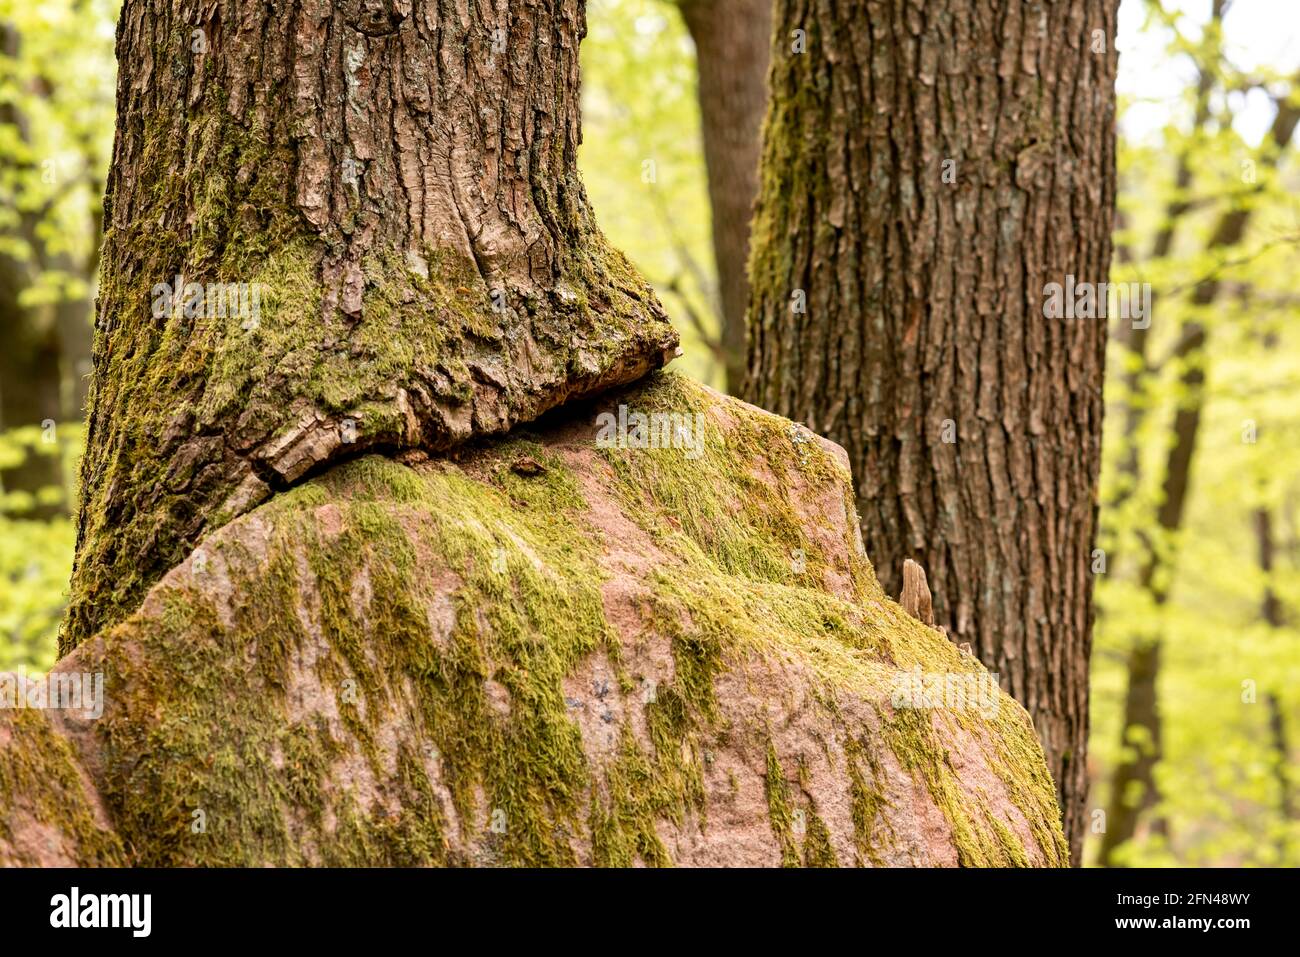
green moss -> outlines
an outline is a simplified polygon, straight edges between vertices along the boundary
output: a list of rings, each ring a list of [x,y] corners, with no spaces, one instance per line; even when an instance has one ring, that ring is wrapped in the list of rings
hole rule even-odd
[[[893,835],[882,812],[891,805],[882,791],[880,763],[868,744],[850,734],[845,741],[845,751],[847,757],[855,848],[859,865],[868,862],[876,866],[885,865],[879,849],[885,840],[892,839]],[[862,769],[865,763],[867,773]]]
[[[1005,858],[1011,866],[1020,867],[1030,867],[1030,862],[1024,847],[1022,843],[1005,823],[994,815],[988,807],[987,802],[980,802],[984,818],[992,828],[996,836],[998,845]]]
[[[653,758],[648,758],[637,744],[631,728],[625,725],[622,730],[620,746],[616,758],[604,776],[603,787],[592,797],[590,822],[593,862],[598,866],[632,866],[638,859],[651,866],[671,865],[671,858],[656,832],[656,821],[670,819],[680,823],[684,809],[680,778],[664,765],[671,755],[657,749]]]
[[[437,863],[445,853],[444,831],[424,774],[408,749],[395,758],[378,743],[375,728],[414,710],[422,735],[435,749],[457,818],[471,834],[488,832],[503,863],[573,864],[572,838],[581,828],[590,778],[577,729],[567,715],[560,683],[586,656],[610,644],[588,532],[576,523],[577,486],[562,464],[533,444],[503,443],[493,453],[498,481],[478,482],[449,464],[413,480],[409,469],[375,457],[348,464],[320,481],[323,490],[351,490],[331,535],[301,505],[307,492],[280,497],[262,514],[275,530],[261,574],[242,588],[234,632],[218,628],[216,608],[191,594],[175,593],[154,628],[132,636],[169,667],[113,676],[134,698],[105,725],[111,751],[144,755],[111,779],[109,793],[123,830],[151,848],[148,863],[303,862],[314,847],[339,847],[318,806],[337,746],[323,724],[290,723],[285,693],[293,654],[310,642],[305,627],[318,627],[330,650],[314,667],[340,718],[336,727],[366,759],[376,781],[395,780],[391,804],[406,811],[376,819],[354,810],[337,824],[381,837],[361,858],[389,863]],[[670,761],[628,755],[613,777],[617,816],[634,823],[632,846],[653,863],[664,860],[647,816],[684,803],[673,795]],[[428,606],[437,596],[415,570],[425,553],[456,574],[455,623],[443,648],[429,642]],[[544,470],[526,480],[512,473],[510,463],[525,449]],[[647,796],[621,785],[647,766],[659,789]],[[204,809],[209,828],[200,840],[187,829],[194,810]],[[220,701],[214,691],[251,684],[247,699]],[[666,744],[680,752],[680,729],[659,725]],[[484,694],[488,680],[502,688],[505,712]],[[231,732],[216,749],[205,730],[216,723]],[[194,632],[221,637],[206,646],[184,642]],[[160,715],[143,741],[142,709]],[[188,678],[182,687],[156,679],[158,671]],[[304,822],[286,820],[288,807],[306,808]],[[311,834],[300,852],[295,826]],[[358,608],[358,587],[373,597]],[[137,800],[142,792],[162,800]]]
[[[662,544],[691,552],[690,557],[711,563],[719,574],[790,584],[821,586],[830,559],[824,547],[806,537],[804,521],[796,514],[787,488],[773,476],[800,474],[811,484],[850,483],[846,472],[807,432],[792,431],[790,423],[733,402],[726,406],[727,428],[706,412],[698,458],[679,448],[602,449],[628,497],[635,500],[645,528]],[[700,386],[678,375],[653,375],[637,394],[637,411],[690,413],[718,407],[715,399]],[[863,595],[880,596],[866,562],[853,566]]]
[[[1027,714],[1016,704],[1007,699],[1003,701],[987,730],[979,737],[987,762],[1001,781],[1012,803],[1022,814],[1049,864],[1063,866],[1069,865],[1069,848],[1059,823],[1059,810],[1055,797],[1056,791],[1041,746]],[[970,731],[975,721],[971,715],[960,715],[960,719]]]
[[[830,868],[839,866],[838,858],[832,846],[830,833],[824,822],[814,809],[810,808],[806,811],[806,834],[803,846],[804,863],[805,867]]]
[[[962,789],[947,752],[934,728],[934,721],[947,720],[947,713],[937,709],[899,708],[891,716],[882,716],[882,728],[887,742],[905,770],[919,773],[936,805],[940,808],[952,829],[952,839],[957,851],[959,865],[964,867],[1027,866],[1029,859],[1022,843],[1007,826],[990,812],[986,801],[972,802]],[[1039,846],[1051,863],[1060,863],[1052,855],[1060,849],[1056,841]]]
[[[679,449],[606,450],[628,513],[679,562],[657,569],[652,598],[662,620],[678,623],[674,647],[715,649],[715,674],[726,657],[731,663],[751,655],[775,661],[798,660],[822,681],[821,705],[839,722],[836,695],[847,690],[867,700],[888,700],[898,672],[919,666],[928,673],[981,675],[982,666],[888,600],[849,534],[829,552],[803,535],[808,521],[797,516],[783,492],[796,477],[814,491],[829,487],[840,490],[847,510],[853,508],[850,482],[837,462],[815,442],[795,442],[785,421],[730,402],[723,413],[733,420],[727,432],[708,419],[703,455],[691,459]],[[961,711],[958,718],[981,744],[1050,863],[1065,860],[1053,790],[1036,740],[1021,708],[1004,699],[992,718]],[[913,710],[887,722],[884,737],[906,768],[923,771],[930,792],[952,827],[964,863],[1012,862],[1025,856],[1005,850],[1001,836],[982,816],[970,817],[932,729]],[[849,733],[843,743],[847,755],[857,851],[862,859],[878,864],[892,833],[876,824],[885,806],[878,759]],[[639,411],[685,411],[714,406],[707,392],[679,376],[658,375],[637,395]],[[824,590],[827,570],[835,563],[854,591],[852,602]],[[797,548],[804,562],[799,566],[789,560]],[[782,859],[790,859],[790,848],[782,843]]]
[[[793,814],[789,787],[786,781],[774,747],[770,741],[767,748],[765,787],[771,827],[780,849],[782,867],[798,867],[801,861],[793,829]]]
[[[66,738],[54,731],[44,711],[22,709],[0,711],[0,788],[0,866],[35,866],[49,863],[48,859],[38,859],[13,842],[15,823],[21,819],[26,828],[33,822],[59,836],[50,843],[65,848],[75,866],[123,866],[128,860],[118,835],[97,823],[74,751]]]

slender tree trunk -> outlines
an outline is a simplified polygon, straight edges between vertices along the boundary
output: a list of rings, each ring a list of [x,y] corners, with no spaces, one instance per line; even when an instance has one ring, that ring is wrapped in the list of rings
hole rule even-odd
[[[1289,775],[1290,761],[1290,744],[1284,709],[1277,695],[1270,690],[1263,696],[1268,712],[1269,733],[1276,753],[1276,778],[1278,786],[1278,810],[1282,821],[1283,835],[1279,849],[1281,865],[1285,865],[1290,861],[1292,843],[1289,837],[1292,819],[1295,815],[1295,800]],[[1272,510],[1265,506],[1257,509],[1254,516],[1260,570],[1265,574],[1266,581],[1260,614],[1271,629],[1282,629],[1286,623],[1282,602],[1273,587],[1271,579],[1275,564],[1275,548]],[[1271,347],[1275,342],[1265,344]]]
[[[752,253],[748,400],[807,423],[846,447],[854,464],[866,545],[886,588],[898,591],[904,558],[917,559],[930,575],[936,619],[975,651],[1031,713],[1057,783],[1073,857],[1077,861],[1084,813],[1093,544],[1100,445],[1105,322],[1044,318],[1045,286],[1054,282],[1103,282],[1107,276],[1115,185],[1114,81],[1116,0],[1040,3],[951,1],[932,3],[777,0],[771,88]]]
[[[1288,866],[1292,865],[1294,841],[1291,835],[1294,828],[1294,821],[1297,816],[1294,788],[1290,779],[1291,758],[1290,734],[1287,727],[1285,709],[1277,694],[1268,691],[1264,696],[1268,714],[1269,732],[1272,745],[1276,753],[1275,775],[1278,786],[1278,811],[1282,824],[1282,836],[1279,842],[1279,865]]]
[[[1108,508],[1117,514],[1136,491],[1140,480],[1138,433],[1147,413],[1146,395],[1152,370],[1148,352],[1151,322],[1135,323],[1119,319],[1116,326],[1117,337],[1129,355],[1120,372],[1122,386],[1124,455],[1117,469],[1121,478],[1118,492]],[[1163,224],[1152,245],[1151,260],[1158,261],[1170,256],[1179,223],[1191,208],[1191,202],[1186,196],[1194,181],[1190,145],[1179,155],[1174,181],[1176,197],[1165,206]],[[1226,0],[1214,0],[1211,16],[1211,28],[1205,31],[1205,41],[1214,45],[1198,68],[1196,108],[1189,143],[1195,142],[1210,119],[1210,96],[1220,59],[1217,43],[1222,34],[1218,27]],[[1112,568],[1118,556],[1113,553],[1107,557]]]
[[[55,322],[58,330],[64,378],[66,385],[62,416],[65,421],[83,421],[86,415],[93,353],[93,324],[94,308],[89,290],[85,295],[62,299],[55,307]],[[92,291],[97,278],[99,242],[102,234],[102,223],[99,216],[92,216],[90,223],[93,251],[85,260],[79,261],[68,255],[58,256],[54,267],[74,274],[79,272],[88,289]]]
[[[772,32],[772,0],[681,0],[679,5],[697,51],[699,103],[712,218],[712,229],[723,326],[721,340],[729,391],[737,395],[742,388],[746,364],[745,318],[749,295],[747,269],[751,217],[757,191],[761,126],[767,102],[767,75]]]
[[[42,428],[46,422],[58,423],[61,417],[61,385],[60,346],[56,328],[49,324],[42,324],[34,311],[19,305],[18,296],[27,285],[25,267],[10,257],[0,254],[0,430],[27,427]],[[55,445],[47,445],[42,442],[28,448],[21,464],[0,471],[0,490],[30,494],[36,500],[32,508],[21,513],[21,517],[44,520],[63,513],[67,505],[65,495],[52,500],[38,496],[52,488],[62,492],[62,465]]]
[[[580,133],[578,45],[586,23],[580,0],[457,6],[441,0],[305,0],[279,7],[249,0],[126,0],[118,27],[117,133],[105,204],[106,229],[78,542],[63,652],[122,616],[209,531],[343,456],[365,449],[441,449],[476,435],[501,432],[568,399],[635,378],[674,355],[677,340],[652,292],[595,226],[575,164]]]

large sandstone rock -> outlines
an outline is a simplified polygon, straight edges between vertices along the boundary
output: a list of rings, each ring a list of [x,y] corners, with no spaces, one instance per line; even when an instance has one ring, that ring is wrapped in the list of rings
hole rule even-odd
[[[790,423],[671,375],[655,375],[640,386],[441,459],[366,455],[293,488],[208,536],[186,562],[168,573],[131,618],[81,646],[57,671],[105,674],[105,714],[93,720],[76,711],[13,712],[0,717],[3,758],[53,765],[67,796],[46,801],[32,775],[0,774],[0,863],[307,864],[1059,865],[1066,861],[1052,785],[1026,713],[1008,697],[939,702],[898,698],[901,678],[947,675],[949,688],[985,681],[983,666],[884,596],[862,549],[842,452]],[[620,448],[619,405],[629,413],[678,415],[652,421],[671,448]]]

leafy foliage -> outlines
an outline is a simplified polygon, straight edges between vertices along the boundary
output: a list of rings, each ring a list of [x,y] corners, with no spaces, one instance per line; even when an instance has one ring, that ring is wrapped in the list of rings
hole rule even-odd
[[[16,300],[22,314],[5,316],[0,325],[11,335],[14,323],[29,322],[38,334],[56,324],[55,307],[70,300],[89,301],[98,236],[97,219],[113,132],[113,32],[119,0],[44,0],[36,4],[0,0],[0,245],[0,254],[14,265],[13,274],[22,277]],[[53,660],[57,627],[64,608],[75,532],[66,512],[75,495],[67,478],[74,475],[84,432],[71,411],[52,430],[39,423],[5,422],[0,408],[0,474],[35,456],[57,455],[62,458],[64,485],[7,489],[0,478],[0,668],[46,668]],[[42,504],[59,513],[49,521],[31,520],[32,509]],[[66,369],[63,393],[73,395],[72,378],[85,370]],[[14,348],[8,340],[0,348]]]
[[[1161,743],[1154,775],[1154,804],[1141,816],[1134,839],[1118,849],[1114,864],[1300,865],[1300,835],[1294,820],[1294,742],[1300,723],[1300,636],[1295,615],[1300,602],[1300,348],[1296,320],[1300,309],[1291,278],[1300,262],[1300,205],[1294,147],[1278,151],[1263,130],[1281,108],[1298,103],[1296,81],[1265,64],[1242,69],[1232,63],[1230,15],[1220,25],[1149,2],[1144,33],[1167,41],[1159,69],[1173,71],[1193,62],[1205,73],[1206,97],[1188,84],[1174,103],[1162,102],[1168,122],[1143,136],[1121,121],[1120,224],[1112,282],[1150,282],[1154,304],[1145,371],[1127,344],[1127,329],[1112,328],[1103,473],[1101,542],[1109,567],[1097,580],[1092,751],[1095,809],[1108,807],[1110,778],[1122,754],[1153,745],[1146,727],[1130,728],[1120,749],[1128,654],[1138,644],[1161,641],[1161,661],[1156,685]],[[1201,412],[1185,510],[1178,527],[1166,530],[1155,519],[1167,499],[1175,414],[1196,408]],[[1232,214],[1249,217],[1241,241],[1215,246],[1215,229]],[[1270,516],[1274,556],[1272,572],[1261,569],[1258,519]],[[1204,392],[1187,385],[1185,373],[1195,364],[1205,372]],[[1268,592],[1279,600],[1280,622],[1263,620]],[[1152,554],[1158,559],[1151,587],[1143,587],[1140,573]],[[1184,349],[1188,330],[1204,329],[1204,348]],[[1152,103],[1131,96],[1124,105],[1127,120]],[[1173,231],[1167,254],[1156,255],[1163,230]],[[1128,436],[1124,425],[1135,408],[1137,427]],[[1087,857],[1094,860],[1100,834],[1094,832]],[[1180,161],[1191,175],[1178,183]]]

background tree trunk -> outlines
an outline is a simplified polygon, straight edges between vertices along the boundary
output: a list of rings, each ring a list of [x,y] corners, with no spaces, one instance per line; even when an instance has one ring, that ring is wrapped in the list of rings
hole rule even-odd
[[[904,558],[919,560],[929,574],[936,619],[975,651],[1031,713],[1057,784],[1073,860],[1078,861],[1087,790],[1085,767],[1092,584],[1090,565],[1096,519],[1106,321],[1044,319],[1045,284],[1107,280],[1115,189],[1115,0],[1034,3],[949,0],[920,6],[895,0],[814,5],[802,0],[777,0],[762,178],[752,241],[748,400],[793,418],[846,446],[854,466],[866,545],[886,589],[897,593]]]
[[[41,324],[34,312],[19,304],[18,297],[27,284],[24,265],[6,255],[0,256],[0,428],[41,427],[45,421],[58,423],[62,417],[60,347],[57,330],[48,324]],[[62,494],[56,501],[37,498],[43,490],[54,488],[62,492],[62,464],[55,445],[35,444],[25,449],[26,455],[20,464],[0,471],[0,491],[28,493],[36,499],[33,507],[20,513],[23,518],[48,519],[64,512],[67,502]]]
[[[88,290],[85,295],[71,296],[60,301],[55,307],[55,322],[57,326],[66,386],[64,391],[63,418],[67,421],[82,422],[86,416],[93,354],[93,314],[92,291],[97,280],[102,221],[100,216],[92,214],[90,218],[92,245],[90,254],[80,261],[65,253],[55,258],[55,268],[81,276]]]
[[[59,327],[46,321],[41,309],[22,304],[21,295],[30,287],[45,250],[40,211],[15,203],[13,235],[8,237],[29,250],[25,259],[10,253],[0,253],[0,430],[27,427],[43,428],[44,422],[60,422],[63,413]],[[22,463],[0,471],[1,491],[27,493],[35,499],[33,507],[20,513],[26,518],[45,520],[66,512],[67,503],[63,488],[63,469],[57,445],[29,445]],[[14,138],[26,148],[30,142],[29,122],[13,100],[0,104],[0,132],[7,127]],[[21,37],[9,23],[0,23],[0,53],[15,60],[20,54]],[[32,175],[34,163],[20,152],[11,169],[0,169],[5,178]],[[41,497],[41,492],[58,489],[58,499]]]
[[[746,337],[745,320],[749,294],[747,275],[750,226],[758,184],[760,133],[767,100],[767,74],[772,31],[771,0],[681,0],[679,6],[696,48],[699,98],[722,322],[721,341],[728,390],[737,395],[744,386]]]
[[[1293,789],[1290,778],[1290,744],[1285,707],[1276,692],[1268,691],[1263,696],[1267,711],[1269,734],[1275,750],[1275,776],[1278,787],[1278,809],[1281,822],[1281,837],[1279,843],[1279,865],[1286,866],[1291,859],[1293,821],[1295,817],[1295,805]],[[1260,616],[1270,628],[1279,631],[1286,626],[1286,616],[1282,602],[1274,588],[1273,577],[1275,570],[1275,545],[1272,508],[1262,505],[1255,511],[1254,518],[1260,571],[1266,576]],[[1276,341],[1270,341],[1267,345],[1274,346]]]
[[[575,164],[579,139],[578,46],[586,25],[580,0],[455,8],[428,0],[305,0],[284,11],[252,0],[127,2],[118,24],[117,132],[105,203],[106,232],[76,560],[61,652],[123,616],[206,533],[339,458],[367,449],[440,449],[475,435],[501,432],[570,398],[636,378],[672,357],[678,340],[648,287],[594,224]],[[257,303],[228,313],[213,303],[240,283]],[[162,283],[180,287],[171,302]]]

